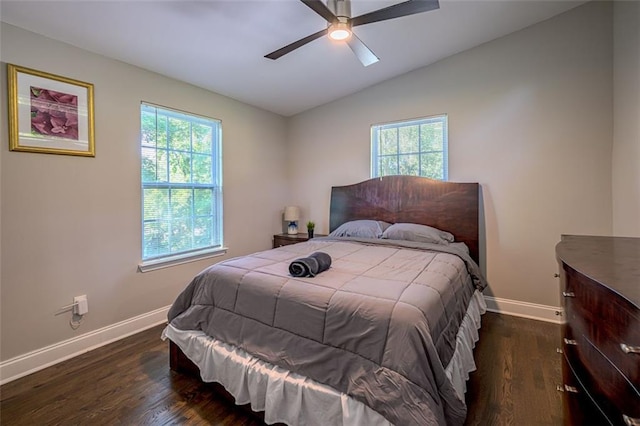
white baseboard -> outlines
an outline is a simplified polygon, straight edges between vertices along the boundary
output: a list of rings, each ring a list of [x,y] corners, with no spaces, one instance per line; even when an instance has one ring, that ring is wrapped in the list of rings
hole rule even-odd
[[[4,384],[87,352],[155,326],[166,322],[167,314],[170,307],[170,305],[100,329],[12,358],[0,363],[0,385]],[[561,324],[563,318],[555,313],[562,308],[485,296],[487,311]]]
[[[496,298],[488,296],[484,296],[487,306],[487,311],[503,314],[521,317],[560,324],[562,323],[562,316],[556,313],[562,312],[562,308],[558,307],[536,304],[506,299]]]
[[[170,306],[167,306],[100,329],[18,356],[0,363],[0,385],[4,384],[19,378],[100,347],[163,323],[167,321],[167,314]]]

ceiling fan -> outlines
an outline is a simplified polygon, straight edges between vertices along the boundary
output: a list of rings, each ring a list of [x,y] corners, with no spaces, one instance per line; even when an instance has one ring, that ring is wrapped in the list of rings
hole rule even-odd
[[[365,67],[380,60],[352,31],[352,27],[407,16],[440,8],[438,0],[410,0],[380,9],[355,17],[351,18],[351,0],[328,0],[326,5],[320,0],[300,0],[328,22],[327,28],[310,35],[266,55],[265,58],[274,60],[308,43],[326,35],[335,40],[344,40]]]

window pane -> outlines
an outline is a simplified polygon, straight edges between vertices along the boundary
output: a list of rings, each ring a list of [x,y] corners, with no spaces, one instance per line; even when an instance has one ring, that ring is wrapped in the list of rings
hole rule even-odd
[[[419,157],[418,153],[413,155],[399,155],[399,175],[419,175]]]
[[[443,127],[441,122],[435,123],[425,124],[421,126],[420,145],[421,151],[441,151],[443,148]]]
[[[397,131],[394,127],[393,129],[384,129],[380,131],[380,155],[397,154]]]
[[[144,223],[144,238],[143,257],[146,258],[154,257],[169,253],[169,225],[167,221],[153,221]]]
[[[182,183],[191,182],[191,156],[189,153],[173,152],[169,152],[169,167],[170,177],[169,181],[173,183]]]
[[[156,142],[158,148],[167,148],[167,144],[168,134],[167,136],[168,129],[167,116],[158,114],[157,117],[157,123]]]
[[[191,149],[191,134],[190,123],[187,121],[180,120],[169,116],[168,123],[169,149],[188,151]]]
[[[195,212],[194,212],[196,216],[208,216],[212,215],[213,207],[213,191],[209,189],[195,189],[194,192],[194,204]]]
[[[171,217],[174,219],[181,218],[187,218],[193,216],[192,203],[192,197],[193,189],[171,189]]]
[[[394,175],[398,174],[398,158],[394,156],[390,157],[382,157],[380,160],[380,175],[383,176]]]
[[[443,179],[443,157],[442,153],[429,153],[427,154],[422,154],[421,159],[421,176],[423,176],[435,179]]]
[[[143,147],[141,152],[142,156],[142,178],[143,182],[154,182],[157,180],[156,159],[156,148],[147,148]]]
[[[399,128],[399,153],[417,153],[419,150],[419,141],[418,136],[419,128],[416,124],[415,126],[411,126],[403,127]]]
[[[147,111],[143,111],[141,115],[141,141],[142,145],[155,146],[156,144],[156,115]]]
[[[211,156],[195,154],[193,156],[193,183],[213,183],[212,166],[212,161]]]
[[[193,136],[193,151],[196,152],[210,154],[212,150],[212,127],[199,124],[193,124],[192,128]]]
[[[214,241],[215,245],[220,245],[222,241],[222,226],[223,218],[221,214],[213,214],[213,223],[212,234]],[[215,212],[222,211],[222,193],[220,188],[213,189],[213,211]]]
[[[168,182],[168,151],[158,149],[156,152],[156,182]]]
[[[169,190],[165,189],[151,189],[143,189],[144,209],[144,214],[143,218],[145,222],[150,220],[165,219],[169,217]]]
[[[199,217],[194,220],[194,229],[193,233],[194,241],[194,245],[199,248],[213,245],[212,232],[213,225],[211,217]]]
[[[182,219],[175,219],[171,221],[171,234],[170,249],[171,253],[176,253],[188,250],[192,248],[191,218],[186,218]]]

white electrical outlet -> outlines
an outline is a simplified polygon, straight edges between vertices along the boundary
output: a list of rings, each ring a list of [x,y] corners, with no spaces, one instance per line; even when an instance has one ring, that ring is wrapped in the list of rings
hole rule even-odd
[[[88,300],[86,295],[80,295],[82,296],[78,296],[74,297],[74,306],[73,313],[76,315],[84,315],[88,313]]]

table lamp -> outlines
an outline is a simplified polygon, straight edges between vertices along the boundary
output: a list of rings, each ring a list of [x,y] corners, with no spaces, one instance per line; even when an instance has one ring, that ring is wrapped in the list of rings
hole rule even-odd
[[[298,206],[286,206],[284,213],[284,220],[288,222],[288,234],[298,234],[298,225],[297,221],[299,220],[300,216],[300,212]]]

